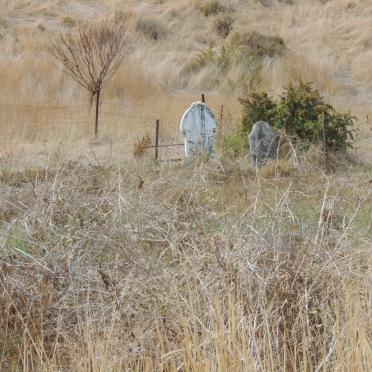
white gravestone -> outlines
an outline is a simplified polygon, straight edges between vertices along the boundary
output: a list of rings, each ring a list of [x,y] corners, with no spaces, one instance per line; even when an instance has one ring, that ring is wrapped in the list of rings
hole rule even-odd
[[[186,157],[191,158],[201,152],[212,154],[214,150],[214,136],[217,125],[215,117],[212,111],[208,108],[206,104],[201,102],[195,102],[187,109],[182,118],[180,126],[181,133],[185,139],[185,151]]]

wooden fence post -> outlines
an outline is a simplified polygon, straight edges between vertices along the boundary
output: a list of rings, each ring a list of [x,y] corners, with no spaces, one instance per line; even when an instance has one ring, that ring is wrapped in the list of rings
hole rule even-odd
[[[159,135],[160,123],[159,119],[157,120],[156,121],[156,126],[155,143],[155,160],[159,159],[158,158],[159,152]]]
[[[222,103],[220,113],[220,133],[222,133],[223,123],[223,118],[224,106]]]
[[[328,139],[327,134],[328,136],[328,132],[326,116],[324,113],[323,118],[323,148],[325,159],[325,170],[327,174],[329,171],[329,163],[328,144]]]
[[[202,102],[205,103],[205,96],[206,95],[202,94]]]

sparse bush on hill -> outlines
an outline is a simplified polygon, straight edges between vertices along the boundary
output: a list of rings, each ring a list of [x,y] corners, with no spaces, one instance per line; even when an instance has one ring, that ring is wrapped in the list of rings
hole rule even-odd
[[[187,71],[194,73],[199,71],[206,66],[210,65],[214,66],[218,74],[213,79],[216,84],[220,84],[226,77],[226,75],[233,67],[240,71],[238,79],[228,82],[232,90],[239,89],[244,91],[257,89],[261,81],[261,72],[264,58],[277,58],[285,54],[286,48],[284,40],[278,36],[263,35],[258,32],[252,32],[248,33],[234,33],[229,35],[224,43],[221,47],[215,47],[211,45],[206,49],[199,52],[191,63],[187,68]],[[229,32],[229,23],[224,24],[221,20],[221,36],[227,36],[226,33]],[[222,17],[221,19],[229,20]]]
[[[165,28],[160,21],[153,19],[142,19],[142,18],[137,21],[136,26],[136,31],[140,33],[145,37],[148,39],[152,40],[157,41],[164,38],[166,36],[167,32]]]
[[[257,0],[255,1],[262,5],[266,7],[271,7],[273,5],[273,1],[271,0]]]
[[[209,0],[199,5],[199,8],[202,13],[207,17],[213,15],[215,15],[219,13],[225,12],[227,9],[226,7],[222,5],[219,1],[215,0]]]
[[[210,63],[214,64],[222,70],[222,72],[226,72],[233,64],[238,65],[242,65],[246,67],[254,61],[267,57],[275,58],[284,54],[286,49],[285,42],[278,36],[263,35],[255,31],[254,32],[241,34],[242,33],[234,33],[229,36],[225,43],[220,49],[209,46],[209,48],[203,51],[199,52],[194,62],[195,69],[199,69]]]
[[[259,120],[264,120],[269,122],[274,128],[283,129],[301,143],[307,146],[311,143],[320,143],[323,138],[323,120],[326,121],[328,128],[328,146],[331,151],[340,151],[352,146],[354,130],[355,119],[352,115],[338,112],[329,104],[326,103],[318,91],[314,89],[311,83],[305,83],[301,82],[297,85],[290,84],[285,89],[278,102],[273,101],[266,93],[257,94],[253,94],[244,99],[239,100],[243,104],[242,130],[245,135],[250,132],[254,124]]]
[[[265,35],[261,33],[256,31],[244,33],[232,33],[228,40],[228,46],[235,48],[242,48],[247,50],[250,54],[259,56],[260,57],[278,57],[283,55],[286,50],[286,46],[284,40],[280,36],[272,35]]]
[[[231,31],[233,27],[233,19],[231,15],[229,14],[222,14],[216,19],[214,23],[214,27],[219,36],[226,38],[229,34]]]

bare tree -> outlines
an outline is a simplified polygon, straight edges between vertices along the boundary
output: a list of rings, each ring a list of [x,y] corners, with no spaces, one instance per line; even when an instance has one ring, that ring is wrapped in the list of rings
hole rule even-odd
[[[49,48],[50,54],[63,64],[67,72],[75,81],[88,90],[91,94],[91,104],[95,96],[95,134],[98,134],[98,127],[99,109],[101,90],[113,76],[129,54],[130,39],[130,32],[127,26],[122,23],[115,23],[106,19],[107,20],[98,23],[90,24],[82,22],[72,29],[66,29],[60,28],[56,30]]]

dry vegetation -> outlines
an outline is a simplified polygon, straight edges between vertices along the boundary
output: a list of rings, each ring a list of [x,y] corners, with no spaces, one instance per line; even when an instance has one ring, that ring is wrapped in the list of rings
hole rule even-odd
[[[367,115],[371,116],[372,71],[370,61],[372,52],[371,5],[370,0],[290,1],[237,0],[127,1],[112,0],[82,1],[50,0],[46,1],[0,0],[0,301],[0,371],[372,371],[371,286],[372,206],[371,129]],[[144,148],[151,143],[156,119],[161,119],[161,140],[179,141],[178,124],[184,109],[204,92],[212,109],[218,114],[222,102],[225,108],[224,125],[218,134],[220,147],[239,116],[238,96],[261,88],[276,96],[289,81],[310,80],[332,104],[359,116],[357,150],[333,160],[334,174],[324,175],[323,155],[314,147],[294,160],[291,156],[258,170],[250,167],[248,157],[233,160],[220,149],[221,158],[198,161],[153,163]],[[59,69],[48,56],[45,48],[50,30],[59,24],[70,29],[83,20],[106,18],[131,23],[135,45],[130,58],[107,87],[101,107],[101,136],[92,138],[92,118],[86,93]],[[162,152],[162,159],[175,155]]]
[[[301,170],[295,170],[289,161],[271,164],[258,173],[243,160],[239,165],[215,160],[192,164],[154,166],[144,161],[133,161],[102,166],[56,160],[44,168],[28,168],[21,172],[3,168],[1,181],[3,185],[1,210],[2,236],[0,314],[1,369],[55,371],[59,370],[114,371],[126,370],[241,371],[254,370],[369,371],[371,366],[370,329],[371,200],[370,185],[365,179],[364,169],[359,166],[351,173],[340,169],[332,178],[322,175],[320,159],[313,153],[310,159],[301,159]]]

